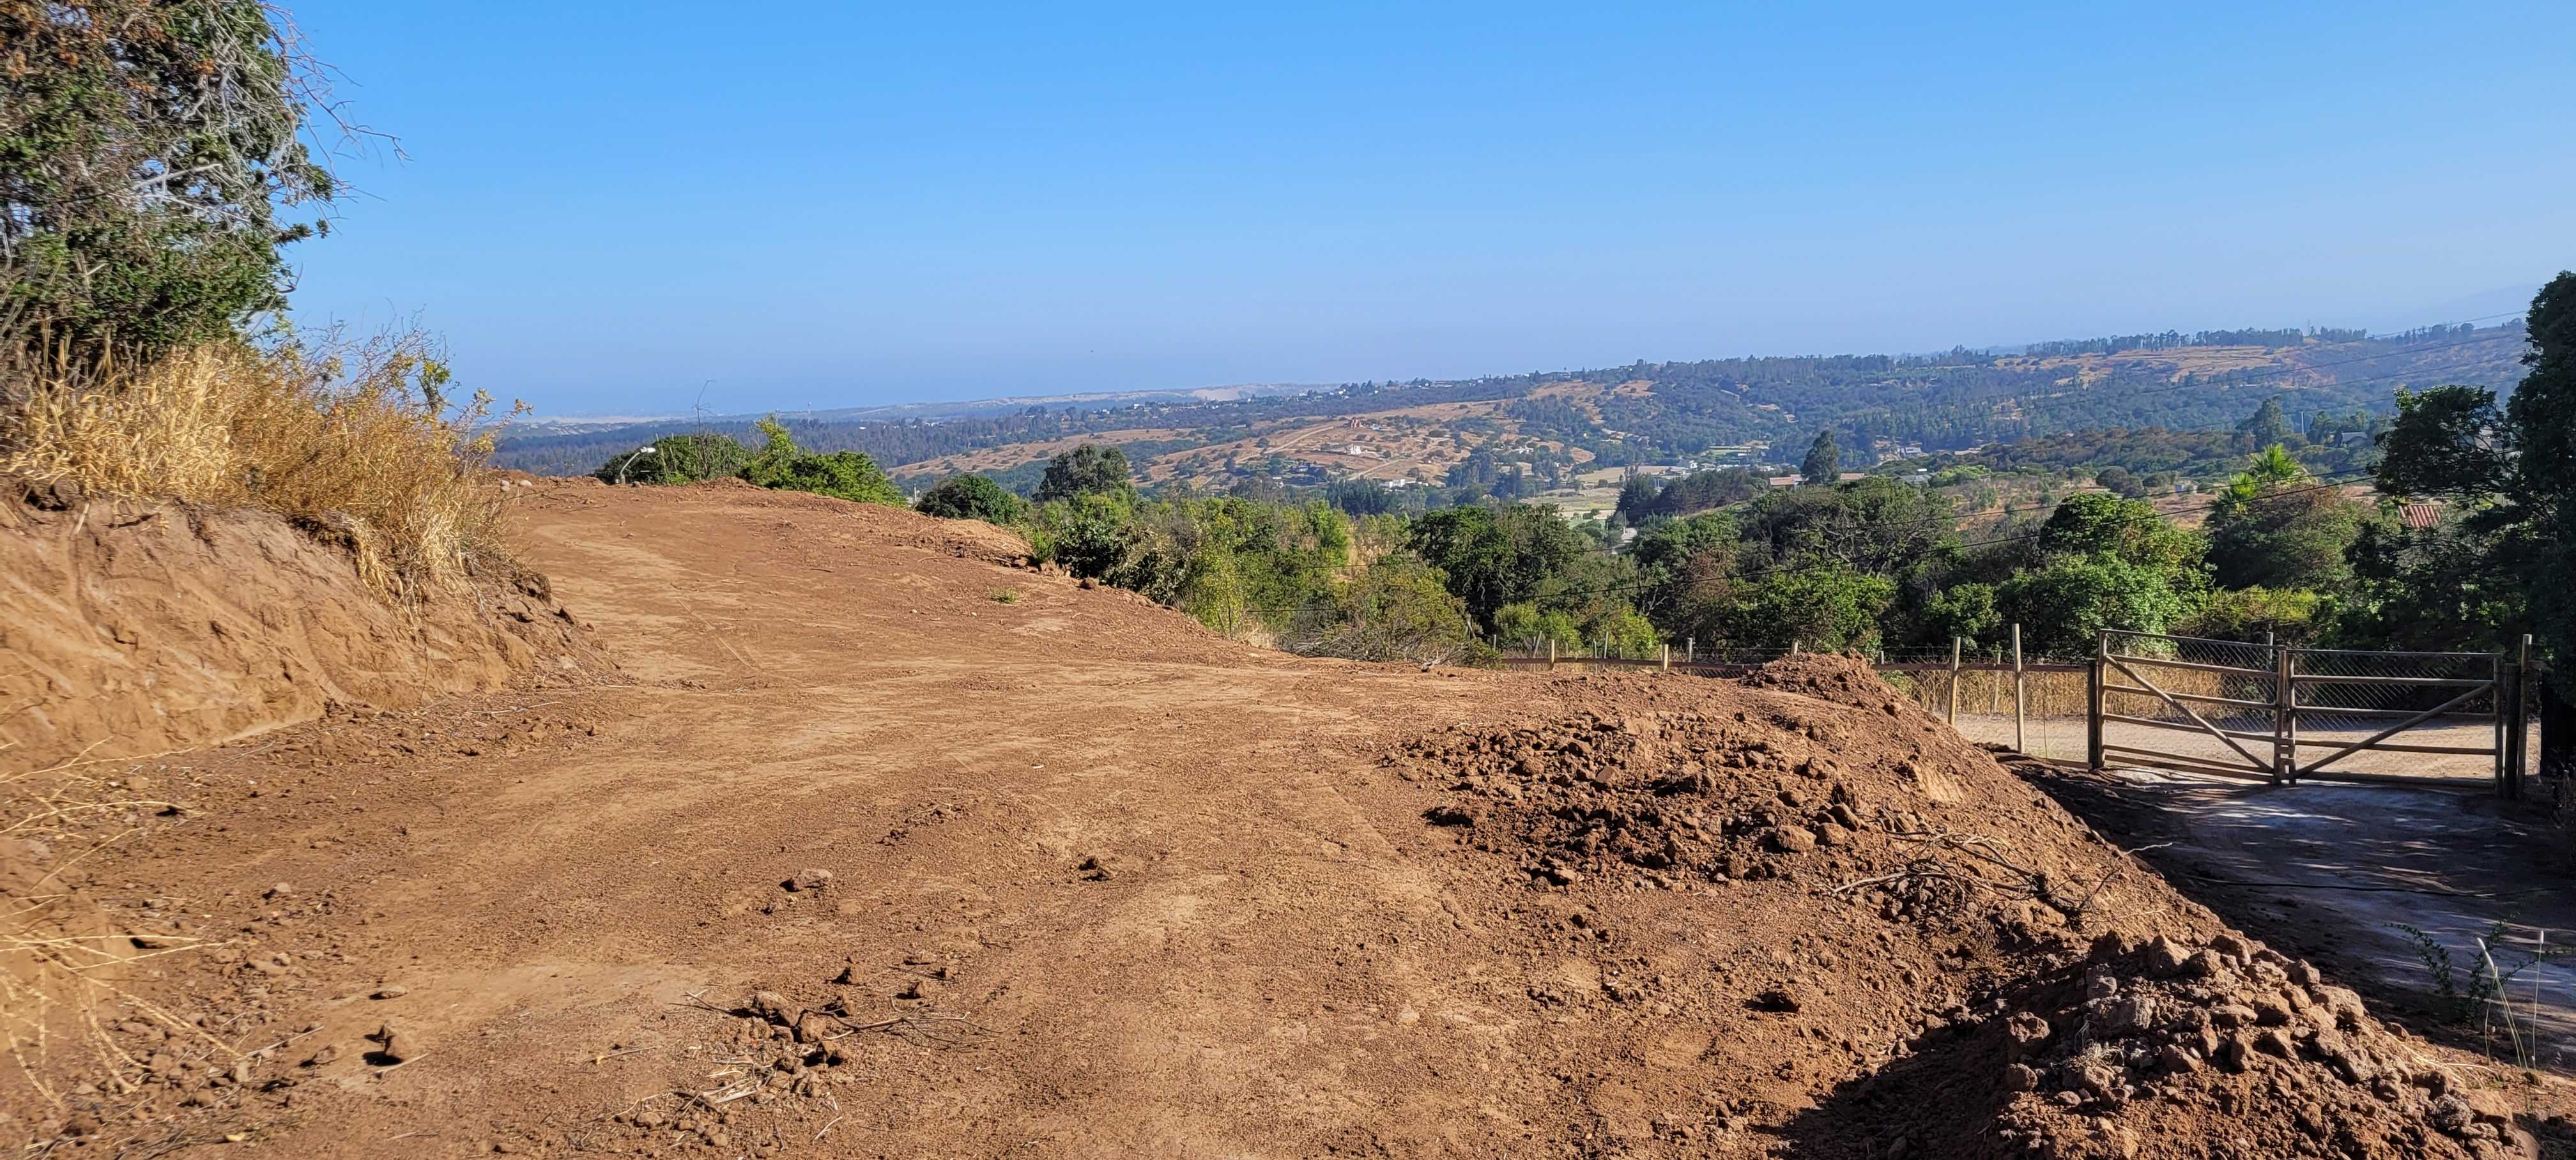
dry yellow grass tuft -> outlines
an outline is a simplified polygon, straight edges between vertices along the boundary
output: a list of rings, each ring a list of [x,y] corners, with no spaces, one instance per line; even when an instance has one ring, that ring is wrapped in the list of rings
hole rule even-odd
[[[506,566],[503,493],[486,479],[489,437],[473,433],[490,408],[486,394],[451,409],[443,394],[447,372],[418,337],[398,335],[321,356],[297,347],[267,353],[231,343],[187,349],[145,369],[27,375],[0,408],[0,470],[39,480],[70,480],[95,493],[280,511],[348,547],[367,583],[405,602],[459,586],[466,576]]]

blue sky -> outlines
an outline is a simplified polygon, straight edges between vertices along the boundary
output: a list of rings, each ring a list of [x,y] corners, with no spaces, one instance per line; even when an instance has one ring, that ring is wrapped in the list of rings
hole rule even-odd
[[[461,380],[560,414],[789,408],[1032,393],[1481,374],[1752,353],[1925,350],[2152,329],[2313,323],[2394,328],[2508,310],[2576,256],[2576,119],[2563,115],[2576,5],[2505,3],[2433,14],[2396,5],[1372,5],[1006,6],[305,1],[293,7],[358,120],[398,135],[406,160],[378,151],[340,166],[357,188],[328,239],[296,247],[298,319],[367,327],[411,319],[446,336]]]

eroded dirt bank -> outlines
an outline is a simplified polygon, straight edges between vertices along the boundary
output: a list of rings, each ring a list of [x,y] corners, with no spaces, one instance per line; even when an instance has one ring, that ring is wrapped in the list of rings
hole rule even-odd
[[[168,503],[80,497],[52,486],[0,479],[0,657],[0,771],[32,770],[68,760],[158,753],[226,741],[313,719],[331,705],[408,709],[441,694],[491,689],[539,665],[577,671],[593,665],[591,647],[538,573],[495,578],[399,610],[361,582],[348,556],[271,512],[206,510]]]
[[[1812,658],[1740,686],[1691,678],[1543,676],[1309,662],[1224,641],[1136,597],[1013,569],[989,530],[808,497],[709,487],[650,491],[546,486],[525,510],[533,561],[620,652],[625,684],[448,697],[405,712],[346,714],[140,769],[194,795],[186,814],[67,818],[46,839],[67,854],[133,827],[53,880],[138,935],[101,1034],[133,1062],[51,1070],[51,1100],[8,1086],[11,1135],[313,1155],[540,1154],[950,1156],[2420,1156],[2514,1154],[2517,1089],[2507,1075],[2388,1030],[2312,967],[2251,944],[1855,665]]]

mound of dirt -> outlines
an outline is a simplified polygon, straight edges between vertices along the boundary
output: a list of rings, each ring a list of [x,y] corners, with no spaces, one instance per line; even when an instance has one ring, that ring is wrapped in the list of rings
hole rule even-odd
[[[0,489],[0,650],[20,663],[0,673],[0,745],[14,768],[40,768],[66,759],[157,753],[227,740],[314,718],[333,705],[405,708],[442,693],[494,688],[533,668],[566,675],[611,668],[542,575],[530,571],[478,581],[469,590],[400,609],[362,583],[347,556],[273,512],[202,510],[168,503],[97,499],[45,485]]]
[[[1744,693],[1709,697],[1707,710],[1584,713],[1503,729],[1456,728],[1395,751],[1388,764],[1451,791],[1424,819],[1500,860],[1502,882],[1538,892],[1596,896],[1646,889],[1720,892],[1728,909],[1760,913],[1810,947],[1746,1000],[1748,1010],[1797,1018],[1805,1034],[1829,1042],[1869,1038],[1873,1009],[1891,1004],[1933,1013],[1874,1070],[1857,1066],[1843,1091],[1785,1126],[1808,1156],[2499,1156],[2518,1153],[2509,1112],[2491,1092],[2477,1095],[2368,1015],[2356,994],[2234,933],[1850,658],[1800,657],[1749,676]]]
[[[2513,1126],[2513,1110],[2498,1090],[2470,1086],[2419,1044],[2371,1019],[2354,991],[2327,983],[2317,969],[2230,933],[2198,946],[2161,937],[2139,946],[2107,936],[2077,974],[2036,989],[2007,1017],[1981,1032],[2002,1039],[2007,1057],[1999,1082],[2016,1095],[2004,1109],[2000,1137],[2049,1157],[2520,1156],[2530,1144]]]
[[[1969,916],[1971,896],[2038,902],[2069,917],[2083,912],[2082,885],[2106,875],[2101,847],[2082,826],[1971,744],[1908,703],[1856,660],[1804,658],[1746,681],[1754,688],[1823,684],[1842,695],[1830,700],[1764,695],[1730,698],[1740,709],[1617,716],[1589,714],[1498,732],[1458,731],[1411,746],[1397,760],[1437,773],[1479,802],[1438,807],[1429,820],[1508,836],[1527,876],[1559,887],[1597,879],[1617,886],[1671,886],[1677,877],[1709,881],[1782,880],[1835,888],[1841,898],[1883,897],[1891,916],[1940,913],[1957,922]],[[2003,836],[2026,839],[2008,856]]]

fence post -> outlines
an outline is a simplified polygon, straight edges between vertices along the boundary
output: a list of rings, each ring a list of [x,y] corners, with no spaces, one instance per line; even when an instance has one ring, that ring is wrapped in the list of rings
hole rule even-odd
[[[2108,631],[2097,634],[2097,651],[2088,670],[2088,714],[2087,757],[2088,768],[2098,771],[2104,768],[2104,721]]]
[[[2277,645],[2271,646],[2274,653],[2275,683],[2274,762],[2273,781],[2277,784],[2287,784],[2296,770],[2295,714],[2296,708],[2295,685],[2291,650]]]
[[[2523,782],[2529,766],[2530,689],[2532,634],[2524,634],[2519,640],[2513,685],[2513,698],[2508,740],[2511,757],[2508,769],[2509,795],[2519,800],[2523,792]]]
[[[1661,671],[1668,673],[1670,669],[1670,652],[1669,643],[1662,645],[1661,654]]]
[[[2027,754],[2025,734],[2025,689],[2021,631],[2021,627],[2017,622],[2012,625],[2011,643],[2013,666],[2014,748],[2017,753]]]
[[[1950,661],[1948,699],[1946,716],[1947,722],[1955,728],[1962,668],[1961,664],[1962,638],[1954,635]]]
[[[1803,641],[1793,640],[1789,655],[1793,656],[1800,655]]]
[[[2512,789],[2506,766],[2506,755],[2509,747],[2508,718],[2504,698],[2506,679],[2504,654],[2499,651],[2490,654],[2490,690],[2493,725],[2492,736],[2495,759],[2493,772],[2497,796],[2509,800],[2512,796]]]
[[[1686,663],[1695,663],[1695,636],[1686,638]]]
[[[1547,662],[1549,671],[1553,671],[1556,666],[1557,643],[1552,634],[1548,640]]]

